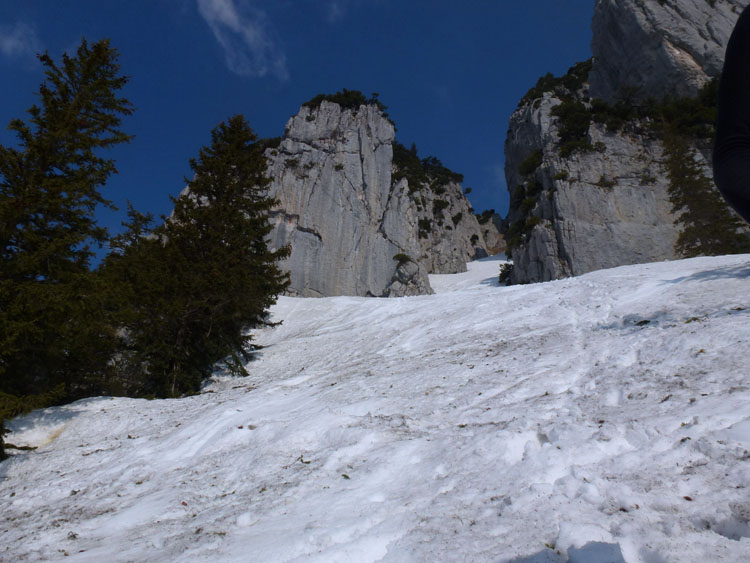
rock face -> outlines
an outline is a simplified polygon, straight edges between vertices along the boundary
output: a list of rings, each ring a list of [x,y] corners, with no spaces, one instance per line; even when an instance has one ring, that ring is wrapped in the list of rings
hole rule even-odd
[[[530,231],[512,253],[514,263],[511,284],[547,281],[614,266],[676,258],[674,247],[678,233],[667,192],[668,182],[661,166],[663,148],[659,142],[637,134],[625,135],[607,133],[604,127],[593,123],[588,134],[601,150],[574,154],[564,159],[559,151],[558,120],[549,113],[561,101],[547,92],[539,103],[522,106],[511,118],[511,134],[506,143],[506,174],[509,184],[524,193],[514,193],[508,220]],[[525,175],[518,171],[522,162],[541,151],[542,159],[537,169]]]
[[[727,42],[741,10],[749,4],[746,0],[596,0],[592,27],[593,32],[592,49],[594,63],[590,79],[592,97],[613,101],[630,90],[637,89],[637,95],[660,99],[666,94],[693,96],[710,78],[720,74]]]
[[[427,183],[418,184],[418,191],[409,193],[417,207],[418,240],[420,245],[420,263],[431,273],[441,274],[462,272],[466,271],[466,262],[488,255],[482,231],[469,203],[463,195],[461,185],[453,181],[440,186],[432,187]],[[407,191],[411,191],[407,180],[402,180]]]
[[[659,98],[666,93],[692,97],[709,78],[720,74],[726,44],[745,1],[723,0],[597,0],[593,20],[592,63],[574,66],[566,79],[549,79],[532,90],[512,116],[506,143],[506,177],[511,197],[506,237],[515,263],[510,283],[526,283],[552,280],[614,266],[678,258],[674,247],[682,228],[667,194],[670,182],[665,165],[665,145],[644,117],[611,129],[595,120],[593,99],[621,100],[623,92]],[[571,117],[576,112],[588,113],[589,125],[584,125],[583,150],[564,151],[562,138],[582,122]],[[705,178],[712,178],[708,146],[694,142],[686,157],[696,162]],[[568,125],[555,107],[564,102],[568,107]]]
[[[305,106],[287,122],[285,134],[278,147],[266,150],[269,160],[270,194],[281,202],[271,216],[275,229],[270,236],[270,246],[276,248],[291,243],[292,255],[280,265],[290,272],[291,282],[289,292],[294,295],[313,297],[343,295],[366,296],[399,296],[431,293],[427,273],[464,271],[466,262],[485,249],[479,228],[459,185],[446,186],[444,194],[448,203],[433,214],[435,195],[431,190],[411,189],[406,179],[393,180],[394,126],[375,104],[362,104],[356,109],[344,109],[336,103],[323,100],[318,106]],[[460,213],[464,227],[453,226],[451,218]],[[428,226],[424,220],[429,213],[437,220]]]
[[[501,234],[505,229],[505,223],[503,219],[498,213],[492,212],[489,216],[477,218],[478,219],[487,250],[490,255],[494,255],[506,252],[507,247],[504,236]]]

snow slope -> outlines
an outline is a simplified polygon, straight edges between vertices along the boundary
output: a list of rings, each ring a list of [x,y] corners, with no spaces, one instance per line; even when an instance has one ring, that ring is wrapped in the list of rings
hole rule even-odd
[[[471,263],[467,274],[431,277],[437,295],[395,299],[346,298],[306,299],[282,298],[272,311],[284,324],[256,335],[265,348],[246,379],[219,377],[200,395],[179,400],[94,399],[34,413],[14,422],[10,442],[41,446],[0,464],[0,561],[146,561],[359,562],[454,561],[606,563],[733,562],[750,560],[750,382],[747,365],[750,330],[750,255],[623,267],[556,282],[518,287],[497,287],[497,259]]]

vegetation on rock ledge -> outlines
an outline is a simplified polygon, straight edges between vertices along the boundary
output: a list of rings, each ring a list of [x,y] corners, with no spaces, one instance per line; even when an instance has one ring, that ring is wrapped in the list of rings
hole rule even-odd
[[[393,142],[393,162],[396,169],[392,177],[393,182],[397,182],[405,177],[409,185],[409,191],[413,193],[422,189],[423,184],[428,184],[431,190],[438,195],[445,192],[445,186],[451,182],[459,183],[463,181],[463,175],[452,171],[443,165],[439,159],[431,155],[420,160],[415,143],[408,149],[397,141]]]
[[[364,105],[375,105],[390,122],[390,119],[386,111],[387,107],[379,99],[379,94],[373,93],[369,99],[360,91],[356,90],[349,90],[345,88],[341,91],[338,91],[334,94],[319,94],[301,105],[304,107],[308,107],[312,109],[318,108],[323,101],[327,101],[338,104],[343,109],[357,110]]]
[[[638,99],[635,91],[624,89],[620,101],[609,103],[599,99],[589,100],[582,91],[591,67],[591,60],[573,66],[564,77],[556,78],[549,74],[541,78],[522,100],[521,104],[535,102],[546,92],[551,92],[561,101],[549,111],[557,119],[560,157],[567,158],[573,155],[607,148],[601,143],[592,144],[589,133],[592,123],[603,125],[609,133],[626,132],[661,141],[665,149],[664,165],[669,181],[669,195],[681,229],[675,250],[685,256],[710,255],[750,251],[750,238],[743,223],[730,209],[696,161],[696,150],[709,148],[713,142],[718,80],[711,80],[694,98],[667,96],[662,100]],[[521,210],[521,217],[510,226],[507,235],[509,250],[522,244],[526,236],[538,221],[529,216],[535,205],[535,197],[541,191],[528,180],[523,185],[516,187],[511,196],[511,207]],[[518,166],[520,174],[529,178],[541,163],[541,151],[536,151]],[[607,188],[615,186],[614,180],[602,177],[596,185]],[[656,179],[649,175],[644,175],[641,185],[653,183]]]
[[[546,92],[554,92],[558,97],[573,94],[579,91],[587,81],[589,73],[592,67],[592,59],[589,60],[577,63],[569,69],[567,73],[560,77],[554,77],[550,72],[540,78],[535,86],[529,90],[519,102],[519,107],[538,99]]]

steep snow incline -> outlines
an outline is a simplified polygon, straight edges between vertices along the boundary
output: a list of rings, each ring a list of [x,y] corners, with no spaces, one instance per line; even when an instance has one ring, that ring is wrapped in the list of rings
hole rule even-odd
[[[38,412],[13,423],[12,443],[41,445],[0,465],[0,561],[139,561],[376,562],[433,561],[622,562],[744,562],[750,553],[750,393],[747,364],[750,335],[750,256],[735,256],[616,268],[556,282],[518,287],[497,287],[497,259],[474,263],[467,274],[433,277],[437,295],[397,299],[333,298],[311,300],[282,298],[272,311],[284,324],[256,336],[265,347],[247,379],[218,378],[200,395],[180,400],[154,401],[101,398]]]

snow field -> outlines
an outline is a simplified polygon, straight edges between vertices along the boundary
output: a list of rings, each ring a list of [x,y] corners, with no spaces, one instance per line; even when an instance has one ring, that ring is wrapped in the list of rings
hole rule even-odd
[[[497,287],[498,259],[473,262],[466,274],[430,277],[437,295],[395,299],[280,299],[272,314],[284,324],[255,335],[264,348],[245,379],[218,376],[200,395],[178,400],[93,399],[35,413],[13,422],[12,443],[41,446],[0,465],[0,561],[114,561],[403,562],[407,561],[580,562],[734,562],[750,560],[750,390],[748,379],[750,256],[733,256],[624,267],[557,282],[518,287]]]

